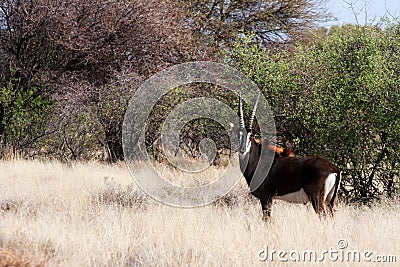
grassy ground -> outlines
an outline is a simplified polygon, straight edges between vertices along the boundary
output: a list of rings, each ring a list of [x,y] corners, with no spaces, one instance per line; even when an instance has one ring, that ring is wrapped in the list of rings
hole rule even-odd
[[[110,166],[95,163],[67,165],[59,163],[43,163],[31,161],[15,160],[0,162],[0,266],[234,266],[293,266],[312,249],[320,259],[325,251],[323,262],[307,261],[304,265],[324,266],[328,265],[351,266],[398,266],[400,259],[400,208],[398,203],[380,203],[370,208],[340,205],[336,218],[320,221],[309,205],[293,205],[278,201],[274,202],[271,223],[262,222],[259,204],[254,198],[248,195],[246,186],[242,183],[220,201],[200,208],[188,209],[174,208],[153,201],[136,188],[125,166],[120,165]],[[346,262],[348,251],[361,253],[360,263],[354,263],[350,254],[350,262]],[[377,263],[378,260],[397,261],[397,263]],[[371,262],[366,263],[363,258],[364,253]],[[343,249],[338,248],[346,243],[347,247]],[[206,171],[203,179],[209,179]],[[393,255],[397,257],[379,257]]]

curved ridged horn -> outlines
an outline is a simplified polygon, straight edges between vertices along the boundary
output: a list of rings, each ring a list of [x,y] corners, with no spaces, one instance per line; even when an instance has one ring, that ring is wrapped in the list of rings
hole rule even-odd
[[[254,106],[249,122],[249,128],[251,131],[252,127],[252,126],[256,112],[257,107],[260,95],[260,93],[259,93]]]
[[[243,107],[242,107],[243,105],[241,95],[241,93],[239,93],[239,104],[240,120],[240,128],[243,129],[245,128],[244,118],[243,111]]]

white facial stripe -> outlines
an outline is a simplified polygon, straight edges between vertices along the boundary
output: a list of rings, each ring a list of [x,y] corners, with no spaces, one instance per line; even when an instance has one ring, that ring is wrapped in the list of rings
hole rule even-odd
[[[245,155],[250,152],[251,147],[251,143],[250,136],[251,138],[251,133],[247,133],[246,140],[246,149],[244,153],[242,154]]]

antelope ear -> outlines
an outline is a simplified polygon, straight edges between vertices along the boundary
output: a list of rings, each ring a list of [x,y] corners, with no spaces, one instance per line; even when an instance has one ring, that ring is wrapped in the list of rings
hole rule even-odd
[[[262,144],[262,140],[257,138],[254,138],[254,142],[255,140],[256,144],[261,145]]]
[[[290,149],[287,149],[286,147],[285,152],[286,156],[289,157],[295,157],[295,153]]]

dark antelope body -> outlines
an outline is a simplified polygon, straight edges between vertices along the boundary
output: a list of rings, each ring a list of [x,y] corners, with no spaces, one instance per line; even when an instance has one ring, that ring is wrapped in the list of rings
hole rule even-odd
[[[335,211],[334,209],[337,198],[337,193],[340,183],[341,176],[339,168],[324,158],[313,156],[307,156],[303,157],[297,156],[290,150],[276,147],[268,143],[268,149],[273,149],[276,153],[269,173],[265,173],[265,178],[260,186],[251,193],[260,200],[262,207],[264,219],[269,218],[271,211],[272,199],[279,199],[294,203],[306,203],[310,201],[316,213],[323,216],[327,214],[333,216]],[[249,186],[251,182],[260,158],[263,142],[259,139],[255,138],[255,133],[252,126],[258,101],[258,98],[252,112],[248,128],[245,128],[243,116],[242,101],[240,96],[240,127],[238,135],[239,141],[239,159],[242,172]]]

